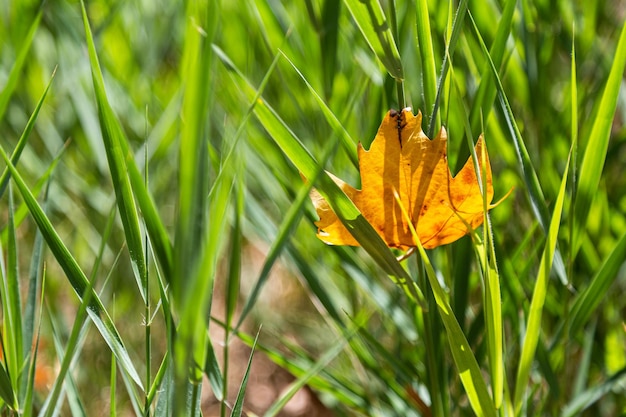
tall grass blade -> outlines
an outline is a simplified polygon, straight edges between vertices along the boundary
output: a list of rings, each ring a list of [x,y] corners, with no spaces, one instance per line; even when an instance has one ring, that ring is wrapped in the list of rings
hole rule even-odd
[[[243,409],[244,398],[251,369],[252,361],[255,351],[259,335],[261,329],[259,329],[256,336],[253,344],[251,350],[249,358],[242,381],[240,385],[238,393],[230,415],[233,417],[241,417]]]
[[[337,74],[337,63],[339,24],[339,20],[341,13],[341,0],[325,0],[323,4],[322,13],[320,23],[321,23],[319,36],[322,64],[322,74],[324,82],[324,96],[328,99],[332,96],[334,81]]]
[[[550,225],[550,218],[547,205],[544,196],[538,177],[516,122],[497,70],[486,47],[478,29],[470,13],[469,16],[476,36],[487,61],[496,84],[498,102],[507,124],[516,152],[520,169],[523,175],[525,184],[527,188],[532,209],[542,228],[547,235]],[[554,257],[554,268],[563,283],[567,283],[568,281],[562,257],[557,247]]]
[[[229,199],[230,183],[227,188],[223,183],[233,178],[222,179],[217,192],[208,199],[211,175],[209,161],[211,114],[212,99],[216,88],[213,65],[213,54],[211,46],[219,24],[221,2],[190,2],[186,4],[183,51],[180,76],[184,81],[181,115],[182,119],[178,159],[178,199],[177,203],[176,242],[174,253],[173,275],[178,278],[172,282],[173,305],[179,310],[179,323],[173,347],[174,380],[173,415],[198,415],[201,384],[208,343],[207,327],[217,258],[220,248],[219,241],[226,222],[225,214]]]
[[[429,120],[427,131],[427,137],[434,137],[436,121],[439,119],[438,114],[442,94],[444,91],[444,87],[450,65],[450,60],[454,54],[461,31],[464,25],[464,22],[467,11],[468,0],[461,0],[456,12],[449,44],[447,46],[439,78],[437,82],[437,93],[432,108],[432,114]]]
[[[476,359],[466,338],[448,302],[447,295],[440,283],[428,256],[423,247],[405,208],[401,203],[397,193],[395,197],[409,226],[415,243],[426,271],[426,275],[430,284],[440,317],[443,323],[457,371],[467,395],[473,411],[479,416],[496,417],[497,413]]]
[[[80,299],[89,294],[91,298],[89,305],[88,313],[104,339],[116,356],[121,365],[131,376],[138,386],[143,386],[116,328],[98,296],[91,290],[87,293],[90,283],[80,267],[60,238],[50,221],[39,205],[16,169],[13,165],[2,147],[0,147],[0,154],[5,160],[13,178],[38,227],[57,261]]]
[[[96,51],[84,3],[81,0],[82,14],[90,61],[92,77],[98,109],[98,114],[108,162],[119,212],[121,218],[132,265],[138,288],[145,304],[146,300],[145,289],[147,285],[147,272],[142,239],[139,223],[139,219],[129,178],[127,174],[127,168],[121,143],[126,139],[109,103],[105,89],[103,77]]]
[[[14,391],[20,386],[20,376],[23,359],[22,306],[19,281],[17,240],[14,219],[14,208],[12,188],[9,188],[8,221],[8,244],[6,258],[6,268],[5,270],[4,260],[0,261],[5,276],[2,282],[2,310],[3,314],[2,321],[3,325],[2,330],[4,354],[4,358]]]
[[[382,63],[391,76],[397,80],[402,80],[404,77],[402,65],[398,49],[394,40],[390,25],[385,15],[379,0],[343,0],[346,5],[367,43]]]
[[[531,302],[527,322],[527,326],[523,344],[516,378],[514,398],[514,408],[517,416],[522,408],[529,377],[541,331],[541,321],[553,258],[555,253],[565,194],[569,167],[570,152],[556,201],[540,264]]]
[[[486,62],[481,72],[482,77],[475,97],[474,104],[471,108],[469,116],[472,132],[477,132],[481,127],[481,120],[487,119],[491,111],[494,100],[496,96],[496,88],[492,78],[493,76],[489,68],[489,63]],[[493,63],[496,68],[501,68],[503,61],[506,45],[510,33],[517,0],[507,0],[498,23],[496,35],[489,51]],[[457,160],[457,168],[460,169],[463,162],[461,158]]]
[[[623,76],[626,65],[626,21],[622,27],[621,34],[616,49],[609,75],[592,128],[590,132],[580,168],[578,185],[574,210],[575,219],[573,233],[574,231],[572,253],[574,259],[582,243],[583,232],[590,214],[590,206],[599,186],[604,164],[607,154],[609,140],[620,89],[623,82]]]

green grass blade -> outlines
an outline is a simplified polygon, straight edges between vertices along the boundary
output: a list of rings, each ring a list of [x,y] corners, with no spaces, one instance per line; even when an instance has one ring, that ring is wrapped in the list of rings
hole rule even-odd
[[[116,397],[117,399],[116,390],[116,384],[117,378],[116,367],[116,363],[114,355],[112,355],[111,358],[110,384],[109,387],[110,392],[109,399],[109,416],[114,417],[116,414]]]
[[[411,222],[405,207],[401,204],[397,195],[395,197],[399,204],[404,218],[408,220],[408,224],[425,270],[440,317],[445,329],[451,351],[459,377],[467,394],[472,410],[479,416],[496,417],[497,412],[479,368],[478,363],[466,338],[449,304],[446,292],[440,283],[431,262],[422,245],[415,229]]]
[[[122,144],[126,139],[109,103],[105,89],[104,82],[91,31],[84,3],[81,0],[83,22],[91,66],[92,79],[94,87],[103,139],[119,212],[123,227],[134,273],[138,287],[145,303],[146,298],[145,289],[147,285],[147,273],[142,238],[140,230],[138,215],[127,169]]]
[[[418,47],[422,69],[422,88],[424,100],[424,115],[427,122],[431,119],[437,94],[437,88],[436,71],[433,44],[427,0],[418,0],[416,3],[416,23]]]
[[[577,82],[575,36],[575,26],[573,26],[572,47],[572,58],[570,78],[571,93],[570,97],[571,105],[571,127],[572,143],[571,174],[572,178],[571,183],[571,187],[570,212],[568,224],[569,230],[569,242],[570,248],[574,247],[575,227],[576,211],[575,207],[576,203],[576,197],[578,185],[578,101]],[[575,256],[570,256],[569,271],[569,276],[573,268]]]
[[[260,328],[256,336],[253,344],[251,350],[249,358],[242,381],[240,385],[238,393],[230,415],[232,417],[241,417],[243,410],[244,397],[251,368],[253,356],[254,355],[258,339],[260,332]]]
[[[139,386],[143,386],[137,373],[115,326],[99,298],[93,291],[85,292],[91,284],[76,261],[62,241],[46,215],[41,208],[16,169],[13,165],[2,147],[0,147],[0,154],[5,160],[13,178],[38,227],[57,261],[63,270],[77,295],[82,298],[88,294],[91,298],[88,311],[91,318],[108,345],[115,354],[120,364]]]
[[[469,16],[476,35],[489,66],[496,85],[498,101],[505,119],[515,147],[520,169],[523,175],[531,205],[534,213],[545,233],[548,233],[550,225],[550,218],[547,205],[544,196],[537,174],[516,122],[496,68],[486,47],[478,29],[470,13]],[[568,282],[561,254],[557,249],[554,255],[554,268],[563,283]]]
[[[27,33],[19,50],[18,55],[12,67],[7,80],[0,93],[0,122],[3,118],[11,96],[15,90],[20,76],[23,74],[23,68],[41,20],[42,14],[41,9],[37,14]]]
[[[233,180],[231,176],[222,176],[216,192],[209,199],[209,181],[211,177],[209,162],[209,146],[220,139],[209,137],[212,133],[210,116],[213,95],[216,88],[213,66],[213,53],[211,47],[219,22],[220,1],[207,2],[191,2],[186,4],[183,50],[180,75],[184,82],[181,113],[182,119],[178,159],[178,199],[177,203],[176,240],[174,255],[173,273],[177,278],[172,284],[173,305],[178,306],[180,320],[173,347],[174,375],[174,395],[173,399],[174,415],[197,415],[200,389],[208,344],[207,326],[217,259],[221,247],[220,242],[226,221],[225,214],[229,201],[230,184],[224,185],[225,181]]]
[[[493,102],[496,96],[496,89],[492,79],[493,75],[489,68],[489,64],[486,62],[480,75],[482,75],[474,103],[471,108],[469,116],[472,132],[477,132],[481,127],[481,119],[486,120],[491,112]],[[496,68],[501,68],[504,56],[506,45],[511,29],[513,17],[517,2],[516,0],[507,0],[504,6],[504,9],[498,23],[497,33],[489,51],[492,60]],[[458,170],[462,167],[463,160],[459,159],[457,165]]]
[[[343,0],[366,41],[372,50],[383,64],[391,76],[397,80],[401,80],[404,78],[402,64],[397,46],[394,40],[390,25],[385,15],[379,0]]]
[[[590,207],[598,188],[605,161],[620,89],[626,64],[626,21],[622,27],[621,33],[609,75],[592,128],[590,132],[580,168],[580,173],[574,210],[574,231],[572,253],[574,259],[582,243],[584,229],[590,214]]]
[[[325,0],[323,5],[320,26],[319,40],[320,44],[322,64],[322,74],[324,82],[324,95],[327,99],[332,96],[334,81],[338,71],[337,63],[339,24],[339,20],[341,13],[341,1],[337,0]]]
[[[514,407],[516,415],[521,411],[527,386],[541,331],[541,320],[545,302],[550,272],[556,248],[557,241],[568,176],[570,152],[556,201],[540,264],[531,302],[527,322],[527,326],[523,344],[516,378],[514,398]]]
[[[457,9],[454,20],[450,41],[446,49],[446,53],[444,57],[440,75],[437,84],[437,93],[432,108],[432,114],[430,117],[426,134],[430,138],[434,137],[436,121],[439,119],[438,114],[442,94],[444,91],[445,82],[450,65],[450,60],[456,49],[459,37],[464,24],[465,17],[467,13],[468,0],[461,0]]]
[[[353,203],[326,173],[322,172],[316,184],[319,192],[324,196],[340,219],[361,245],[388,275],[395,279],[405,290],[407,294],[423,306],[425,306],[421,292],[374,229],[361,214]],[[275,142],[303,175],[308,179],[314,179],[321,170],[319,164],[285,123],[264,100],[259,99],[254,109],[255,115]],[[256,91],[222,51],[216,48],[218,57],[222,60],[236,83],[249,100],[256,96]]]
[[[11,409],[16,410],[17,408],[17,399],[14,392],[10,377],[6,370],[4,360],[0,364],[0,396],[2,399]]]
[[[417,247],[426,268],[426,274],[430,283],[440,316],[444,326],[458,374],[464,387],[473,410],[479,416],[496,417],[496,411],[476,359],[462,330],[447,300],[445,292],[439,282],[435,272],[425,251],[421,245]]]
[[[218,401],[222,401],[225,399],[222,395],[225,391],[224,389],[227,384],[225,384],[226,372],[222,373],[219,367],[219,363],[210,338],[207,343],[206,358],[204,368],[204,372],[208,379],[215,396]]]
[[[600,305],[607,295],[611,286],[619,277],[619,271],[623,264],[626,257],[626,232],[621,237],[596,273],[591,280],[588,287],[579,293],[571,309],[571,315],[569,318],[569,333],[570,337],[576,334],[580,328],[584,326],[592,315]]]
[[[11,156],[11,160],[15,167],[17,165],[21,154],[28,141],[28,139],[33,128],[50,87],[54,78],[56,70],[52,75],[50,80],[38,102],[35,109],[31,115],[23,132]],[[6,168],[0,178],[0,197],[3,195],[10,178],[9,172]]]
[[[7,251],[6,276],[2,283],[3,288],[2,293],[3,326],[2,331],[5,353],[4,360],[15,391],[19,385],[20,375],[23,358],[22,307],[20,292],[18,264],[18,253],[16,231],[13,214],[14,212],[13,195],[11,187],[9,193],[8,227],[9,235]]]
[[[333,131],[338,137],[344,149],[350,158],[355,167],[358,167],[358,159],[356,151],[356,142],[351,137],[332,110],[330,108],[326,102],[318,93],[292,61],[283,53],[282,55],[289,63],[293,69],[306,85],[308,90],[316,101],[323,113],[328,124],[332,127]]]

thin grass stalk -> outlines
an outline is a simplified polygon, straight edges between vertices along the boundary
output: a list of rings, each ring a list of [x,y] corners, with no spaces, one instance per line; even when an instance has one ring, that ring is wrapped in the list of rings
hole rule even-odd
[[[440,120],[434,110],[437,93],[437,87],[436,70],[434,53],[427,0],[418,0],[416,3],[416,25],[418,48],[422,70],[422,91],[424,102],[424,112],[427,121],[431,124],[440,124]],[[433,137],[431,133],[428,137]]]
[[[422,336],[425,341],[426,356],[424,361],[426,366],[427,372],[428,388],[431,399],[431,412],[433,417],[445,417],[449,408],[448,397],[448,390],[443,388],[444,384],[443,359],[441,355],[442,349],[441,336],[439,329],[438,317],[435,313],[437,310],[437,306],[427,278],[425,268],[421,257],[416,256],[417,270],[417,281],[424,292],[428,305],[428,311],[421,314],[424,330]]]

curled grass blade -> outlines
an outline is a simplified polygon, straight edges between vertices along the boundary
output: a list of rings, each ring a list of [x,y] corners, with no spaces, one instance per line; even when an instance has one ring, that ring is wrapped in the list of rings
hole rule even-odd
[[[343,0],[366,41],[372,50],[383,64],[388,72],[397,80],[401,80],[404,78],[402,64],[397,46],[394,40],[390,25],[378,0]]]

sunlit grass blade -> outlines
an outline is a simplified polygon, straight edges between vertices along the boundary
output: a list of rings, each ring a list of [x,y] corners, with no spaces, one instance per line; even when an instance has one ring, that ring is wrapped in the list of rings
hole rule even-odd
[[[626,233],[619,240],[591,280],[588,286],[578,294],[574,303],[571,309],[571,314],[568,321],[569,325],[569,333],[570,337],[577,334],[578,330],[585,325],[607,295],[611,286],[619,277],[619,272],[626,258]]]
[[[388,72],[397,80],[402,80],[404,77],[402,65],[400,58],[399,52],[392,34],[389,23],[380,4],[379,0],[344,0],[344,1],[367,43],[383,64]]]
[[[41,208],[16,169],[11,163],[3,148],[0,146],[0,154],[5,160],[13,178],[37,225],[57,261],[65,273],[70,283],[79,297],[82,298],[88,294],[85,293],[91,284],[76,261],[62,241],[46,215]],[[109,346],[115,354],[120,364],[131,376],[140,387],[142,386],[140,379],[125,348],[120,335],[98,296],[90,291],[88,293],[91,298],[88,311],[89,315]]]
[[[138,287],[145,303],[146,297],[145,290],[147,283],[147,272],[142,239],[139,223],[139,219],[125,161],[125,157],[121,143],[126,139],[109,103],[105,89],[104,82],[91,31],[84,3],[81,0],[82,14],[90,61],[92,77],[98,109],[98,114],[108,162],[120,216],[122,222],[130,257]]]
[[[15,395],[9,374],[8,374],[3,361],[0,364],[0,396],[6,405],[8,405],[11,409],[15,410],[18,408],[17,399]]]
[[[568,224],[569,232],[569,242],[570,248],[574,247],[576,212],[575,207],[578,184],[578,103],[577,82],[575,36],[575,27],[573,24],[572,49],[572,57],[570,77],[570,82],[571,92],[570,96],[571,106],[571,127],[572,143],[571,174],[572,179],[571,182],[570,212]],[[573,267],[575,256],[570,256],[568,275],[571,275],[571,271]]]
[[[396,192],[395,198],[410,229],[415,243],[425,268],[427,278],[430,284],[440,317],[443,323],[453,358],[457,369],[458,375],[468,396],[471,407],[478,416],[496,417],[497,413],[475,356],[448,302],[447,295],[440,283],[428,256],[420,241],[416,231],[405,208]]]
[[[424,113],[426,121],[430,121],[433,114],[434,106],[437,94],[437,85],[435,61],[428,6],[427,0],[418,0],[415,5],[416,9],[416,19],[417,41],[422,69],[422,88],[424,99]]]
[[[361,245],[388,275],[396,279],[399,284],[403,287],[408,295],[424,306],[421,290],[417,287],[378,234],[361,214],[353,203],[326,173],[322,172],[316,183],[318,190],[324,196],[343,223]],[[316,160],[273,109],[264,100],[259,99],[254,109],[255,114],[263,126],[272,138],[303,175],[308,179],[314,179],[322,169]],[[218,57],[222,60],[236,84],[249,100],[256,96],[256,91],[244,76],[238,71],[234,65],[222,51],[216,49]]]
[[[26,35],[20,48],[17,56],[6,81],[0,93],[0,122],[3,118],[11,96],[15,90],[20,76],[23,74],[24,65],[40,23],[42,15],[41,9],[37,14]]]
[[[32,249],[30,268],[29,273],[28,286],[23,314],[23,345],[27,350],[34,343],[33,339],[35,326],[35,316],[37,305],[37,297],[39,289],[39,285],[43,275],[43,258],[44,240],[38,229],[35,234],[35,238]],[[32,402],[32,385],[28,378],[24,378],[20,390],[20,403]],[[36,343],[30,354],[26,352],[26,364],[29,368],[36,359],[38,346]],[[43,300],[43,283],[41,289],[40,300]],[[27,404],[23,409],[27,410],[30,408]],[[37,343],[39,339],[39,329],[37,335]],[[44,205],[44,212],[46,209],[46,205]],[[40,315],[42,309],[39,309]],[[39,324],[42,319],[39,318]]]
[[[355,167],[358,167],[358,160],[356,150],[356,142],[352,139],[335,114],[330,108],[327,103],[318,93],[302,73],[289,58],[283,53],[282,55],[288,62],[306,85],[309,91],[315,99],[323,113],[329,125],[333,128],[333,132],[337,135],[346,153],[347,153]]]
[[[555,253],[563,205],[565,198],[566,185],[569,176],[568,172],[570,152],[556,201],[541,260],[528,314],[527,325],[521,352],[519,365],[517,369],[514,398],[514,411],[518,415],[522,408],[525,394],[527,389],[528,381],[541,331],[541,321],[553,259]]]
[[[516,150],[519,166],[522,173],[532,208],[535,215],[541,225],[543,230],[547,235],[550,225],[550,218],[548,209],[540,183],[535,169],[516,122],[496,68],[486,47],[479,31],[470,13],[469,15],[471,23],[484,55],[489,65],[496,86],[498,101],[505,119]],[[567,283],[568,281],[561,255],[557,248],[554,255],[554,268],[563,283]]]
[[[450,65],[450,59],[454,54],[461,31],[464,25],[465,16],[467,11],[468,0],[461,0],[457,9],[454,20],[450,41],[446,48],[446,51],[437,84],[436,96],[433,104],[432,105],[432,113],[430,117],[426,133],[429,138],[434,137],[435,128],[436,121],[439,120],[438,115],[439,105],[440,107],[441,96],[444,91],[445,82]]]
[[[574,210],[575,219],[574,223],[573,236],[572,258],[575,258],[582,243],[583,232],[590,214],[590,208],[600,182],[605,161],[620,89],[623,82],[623,76],[626,65],[626,21],[622,26],[621,34],[616,49],[608,79],[590,132],[580,168],[578,185]]]
[[[17,166],[21,154],[28,141],[28,139],[39,114],[40,109],[44,102],[53,80],[56,73],[56,70],[52,75],[50,80],[29,119],[19,140],[12,153],[11,158],[12,163]],[[0,178],[0,197],[3,195],[10,178],[8,169],[5,169]]]
[[[240,385],[238,393],[230,415],[233,417],[241,417],[243,410],[244,397],[246,392],[247,385],[250,374],[251,366],[257,343],[260,332],[260,328],[256,336],[253,344],[251,350],[249,358],[242,381]]]
[[[481,127],[481,121],[488,118],[492,108],[493,102],[496,96],[496,89],[492,73],[489,68],[489,63],[486,62],[481,73],[481,77],[474,104],[471,108],[469,117],[472,131],[477,132]],[[497,33],[489,51],[493,63],[496,68],[501,68],[506,48],[506,43],[510,35],[513,17],[517,2],[516,0],[507,0],[498,23]],[[463,164],[460,158],[458,163]]]

